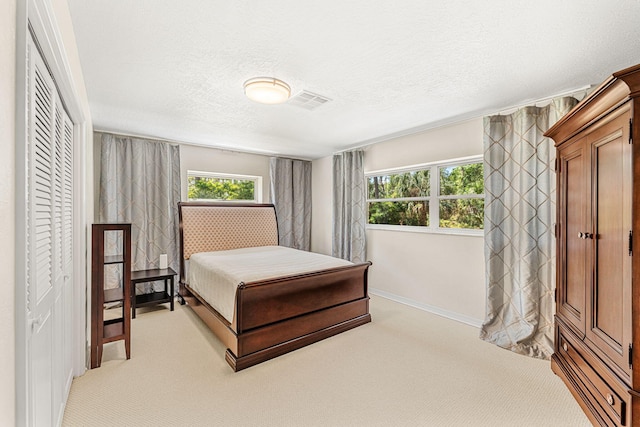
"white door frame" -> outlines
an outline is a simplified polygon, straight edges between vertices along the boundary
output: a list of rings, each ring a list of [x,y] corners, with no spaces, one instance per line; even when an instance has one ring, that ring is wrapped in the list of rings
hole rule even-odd
[[[86,174],[92,173],[92,167],[87,165],[87,155],[92,153],[92,145],[90,117],[86,117],[73,78],[51,0],[28,0],[16,2],[16,201],[16,271],[15,275],[16,283],[15,297],[16,323],[15,331],[16,341],[15,355],[16,365],[16,425],[24,425],[28,422],[27,367],[27,338],[29,323],[27,318],[26,271],[26,242],[24,237],[27,225],[25,208],[27,119],[26,101],[27,76],[26,63],[27,43],[30,26],[37,39],[45,59],[55,80],[70,117],[74,124],[73,171],[74,176],[73,199],[73,319],[74,330],[73,345],[73,375],[77,376],[85,373],[87,356],[87,284],[90,277],[87,262],[87,248],[90,237],[87,231],[92,219],[87,217],[88,191],[93,189],[85,184],[93,179]]]

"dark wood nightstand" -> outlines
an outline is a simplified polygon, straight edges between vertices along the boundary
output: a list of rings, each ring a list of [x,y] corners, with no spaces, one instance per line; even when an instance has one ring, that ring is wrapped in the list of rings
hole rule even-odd
[[[170,302],[170,310],[174,311],[174,277],[177,273],[171,268],[165,269],[156,269],[133,271],[131,274],[131,296],[132,318],[136,318],[136,307],[153,305]],[[136,295],[135,288],[137,283],[154,282],[152,281],[164,280],[164,290],[146,294]]]

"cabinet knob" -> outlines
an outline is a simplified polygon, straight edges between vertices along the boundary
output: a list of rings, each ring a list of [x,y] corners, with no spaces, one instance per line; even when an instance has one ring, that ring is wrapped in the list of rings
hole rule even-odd
[[[566,352],[568,351],[568,347],[566,343],[563,343],[562,346],[563,350]]]
[[[584,234],[583,232],[579,232],[578,235],[579,238],[582,239],[584,238]]]
[[[606,398],[609,405],[613,406],[615,401],[612,395],[611,394],[607,394]]]

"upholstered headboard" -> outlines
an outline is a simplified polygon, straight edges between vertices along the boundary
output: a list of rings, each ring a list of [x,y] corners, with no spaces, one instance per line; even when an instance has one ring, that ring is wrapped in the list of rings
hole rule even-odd
[[[268,204],[244,205],[191,202],[180,202],[179,206],[181,251],[183,260],[188,260],[193,253],[206,252],[261,246],[277,246],[279,242],[278,237],[278,230],[274,205]]]

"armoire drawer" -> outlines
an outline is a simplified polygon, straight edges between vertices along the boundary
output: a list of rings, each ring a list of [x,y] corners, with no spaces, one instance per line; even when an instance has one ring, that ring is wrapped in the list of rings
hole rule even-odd
[[[595,408],[603,418],[609,419],[613,425],[623,426],[627,425],[626,414],[628,403],[624,398],[629,399],[628,393],[623,393],[622,390],[617,391],[615,385],[606,382],[585,359],[578,349],[580,345],[574,345],[569,334],[560,329],[558,336],[558,351],[560,356],[567,364],[573,372],[575,379],[582,383],[582,388],[590,398],[590,406]]]

